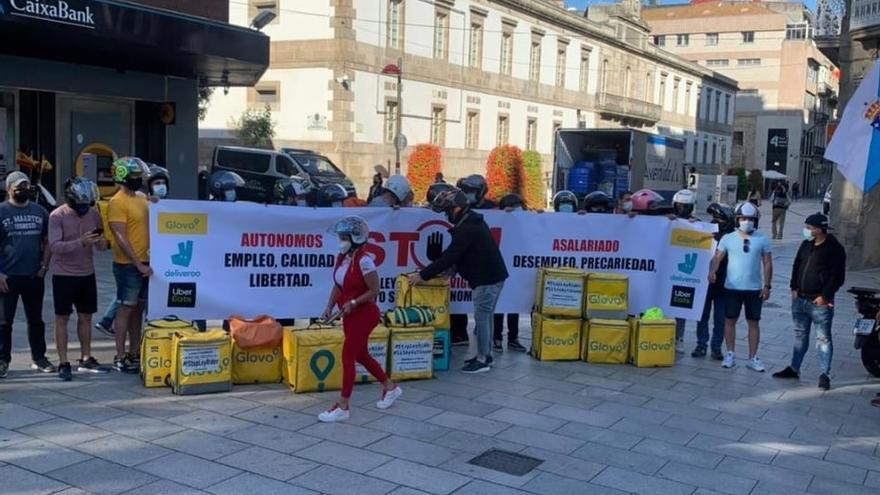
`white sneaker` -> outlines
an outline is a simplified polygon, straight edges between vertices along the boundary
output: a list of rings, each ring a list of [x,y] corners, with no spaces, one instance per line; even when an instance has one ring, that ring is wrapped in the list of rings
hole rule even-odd
[[[383,390],[383,394],[381,399],[376,403],[376,407],[380,409],[386,409],[390,408],[396,399],[402,395],[402,389],[397,384],[393,390],[387,391]]]
[[[759,357],[756,356],[748,360],[747,365],[748,368],[753,370],[757,372],[765,372],[765,367]]]
[[[346,421],[350,418],[350,414],[349,410],[341,409],[338,405],[334,405],[332,408],[327,411],[320,413],[318,416],[319,421],[327,423],[333,422],[337,422]]]
[[[728,351],[725,355],[722,364],[722,368],[733,368],[735,365],[735,353]]]
[[[676,339],[675,348],[676,352],[679,353],[684,353],[685,351],[684,345],[684,340],[683,338],[681,339]]]

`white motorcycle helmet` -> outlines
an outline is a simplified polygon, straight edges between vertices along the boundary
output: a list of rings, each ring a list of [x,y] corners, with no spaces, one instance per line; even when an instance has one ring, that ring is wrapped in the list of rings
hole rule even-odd
[[[675,193],[672,201],[675,215],[682,218],[690,218],[695,208],[695,195],[693,191],[686,189],[682,189]]]
[[[411,186],[408,180],[403,175],[394,175],[388,178],[384,187],[395,196],[400,204],[404,204],[409,200],[411,200],[413,194]]]
[[[738,226],[740,219],[753,220],[753,228],[757,229],[760,217],[760,211],[757,206],[747,201],[737,205],[734,212],[737,223]]]

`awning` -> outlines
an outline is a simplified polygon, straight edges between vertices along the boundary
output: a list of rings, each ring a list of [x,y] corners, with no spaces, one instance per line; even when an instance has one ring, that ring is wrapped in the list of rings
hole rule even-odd
[[[137,5],[107,0],[0,0],[0,53],[35,58],[190,78],[199,78],[211,86],[253,86],[269,65],[269,37],[257,31],[215,21]]]

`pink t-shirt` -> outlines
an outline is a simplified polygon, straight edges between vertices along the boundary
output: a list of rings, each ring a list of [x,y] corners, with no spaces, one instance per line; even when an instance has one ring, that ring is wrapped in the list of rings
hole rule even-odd
[[[98,228],[102,228],[102,219],[96,208],[90,208],[89,212],[81,217],[68,205],[64,204],[54,210],[49,216],[48,241],[52,255],[50,266],[52,275],[73,276],[86,276],[94,274],[93,247],[84,247],[79,240],[84,234]]]

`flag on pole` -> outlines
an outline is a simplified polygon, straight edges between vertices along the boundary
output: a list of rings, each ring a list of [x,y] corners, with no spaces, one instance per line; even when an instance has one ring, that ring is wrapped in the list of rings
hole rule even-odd
[[[835,162],[842,175],[864,192],[870,191],[880,180],[880,61],[878,59],[850,99],[844,110],[842,119],[824,155],[825,159]]]

